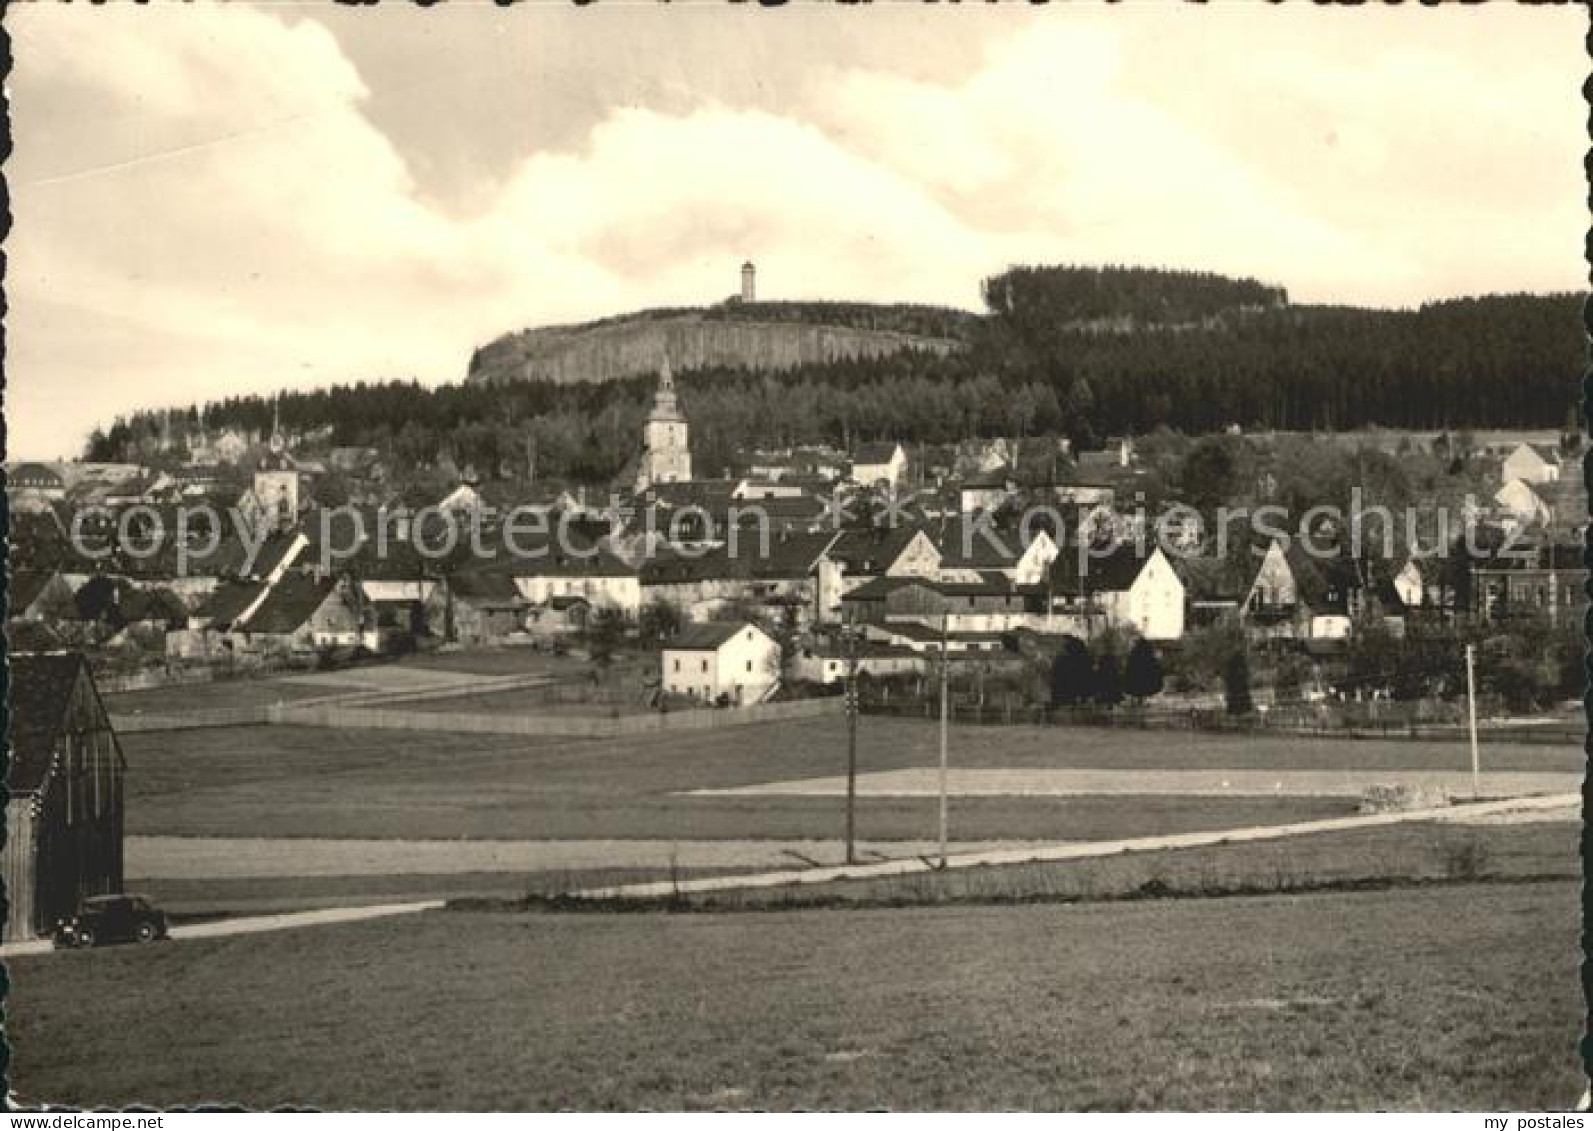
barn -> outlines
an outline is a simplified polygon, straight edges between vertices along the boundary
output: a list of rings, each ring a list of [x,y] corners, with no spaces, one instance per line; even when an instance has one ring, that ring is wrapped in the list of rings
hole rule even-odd
[[[15,653],[10,658],[10,759],[3,872],[8,903],[4,939],[27,939],[49,930],[57,920],[72,913],[82,897],[121,891],[123,880],[123,754],[84,657],[77,652]]]

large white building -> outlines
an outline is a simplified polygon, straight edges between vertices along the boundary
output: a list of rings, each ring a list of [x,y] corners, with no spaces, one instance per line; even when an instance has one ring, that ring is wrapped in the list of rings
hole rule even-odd
[[[691,460],[688,441],[688,425],[678,405],[671,369],[666,355],[660,373],[654,403],[644,428],[644,443],[635,487],[638,493],[656,484],[689,481],[691,477]]]

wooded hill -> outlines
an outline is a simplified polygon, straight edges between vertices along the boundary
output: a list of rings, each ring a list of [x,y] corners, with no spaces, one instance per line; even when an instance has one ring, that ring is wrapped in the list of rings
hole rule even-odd
[[[1281,289],[1213,275],[1111,268],[1021,267],[984,281],[987,314],[859,304],[731,304],[692,314],[696,320],[785,317],[808,329],[820,318],[873,324],[873,333],[944,333],[955,348],[844,357],[761,372],[742,364],[675,365],[699,466],[710,473],[734,448],[824,442],[843,446],[875,437],[941,443],[974,436],[1066,434],[1086,446],[1098,437],[1170,427],[1190,434],[1224,429],[1345,430],[1372,425],[1420,430],[1559,427],[1578,403],[1585,356],[1580,295],[1487,295],[1397,311],[1290,305]],[[484,470],[521,457],[530,438],[545,474],[604,481],[633,455],[652,382],[650,366],[644,375],[605,383],[526,381],[424,388],[409,382],[362,384],[282,396],[282,418],[296,430],[331,425],[335,444],[379,447],[399,462],[429,462],[442,448]],[[93,436],[87,455],[97,459],[121,458],[159,431],[159,417],[148,412]],[[191,410],[208,426],[270,427],[271,400],[242,396]],[[675,311],[628,317],[667,322]]]

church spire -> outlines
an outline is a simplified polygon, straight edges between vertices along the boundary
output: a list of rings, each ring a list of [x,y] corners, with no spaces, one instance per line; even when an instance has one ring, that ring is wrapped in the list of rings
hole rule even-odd
[[[663,357],[652,409],[649,418],[656,421],[679,421],[683,420],[678,404],[672,370],[666,350]]]
[[[269,446],[272,451],[279,453],[284,451],[286,447],[280,424],[280,393],[278,393],[273,402],[273,415],[272,430],[269,440]]]

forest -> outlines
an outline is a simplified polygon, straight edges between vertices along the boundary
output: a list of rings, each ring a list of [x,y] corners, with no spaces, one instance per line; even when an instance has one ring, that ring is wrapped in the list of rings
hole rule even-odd
[[[1086,449],[1106,436],[1168,428],[1187,434],[1244,430],[1333,431],[1372,426],[1429,431],[1562,425],[1578,401],[1585,358],[1580,295],[1500,295],[1436,302],[1410,311],[1290,305],[1282,289],[1216,275],[1120,268],[1018,267],[985,280],[986,314],[961,318],[931,307],[870,308],[860,304],[750,304],[740,317],[777,305],[786,317],[864,319],[870,310],[898,310],[900,327],[959,337],[966,346],[944,358],[915,353],[806,366],[778,374],[708,367],[676,374],[699,474],[718,474],[740,449],[823,442],[846,448],[860,440],[886,437],[913,443],[946,443],[973,437],[1065,435]],[[592,483],[609,481],[633,457],[651,393],[650,379],[595,384],[422,385],[408,380],[364,382],[280,396],[283,424],[298,432],[330,425],[334,444],[379,448],[399,465],[426,465],[442,452],[484,470],[534,461],[538,473]],[[238,396],[179,411],[193,423],[268,431],[275,403],[266,396]],[[145,412],[95,432],[86,448],[88,459],[122,458],[147,448],[162,424],[160,412]]]

